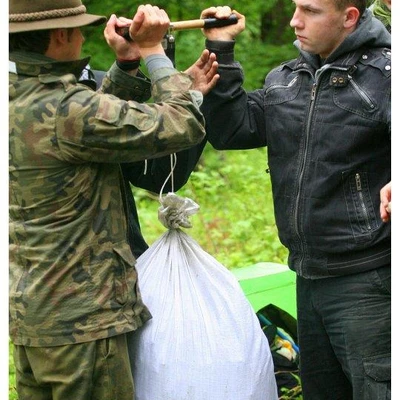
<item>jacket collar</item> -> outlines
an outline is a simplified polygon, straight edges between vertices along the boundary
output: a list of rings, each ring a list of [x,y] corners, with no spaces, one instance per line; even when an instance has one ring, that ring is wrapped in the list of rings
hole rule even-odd
[[[84,69],[90,61],[90,57],[72,61],[58,61],[40,54],[31,52],[24,52],[16,51],[9,54],[10,66],[10,72],[14,72],[21,75],[36,76],[47,74],[55,75],[59,76],[70,73],[74,74],[78,80]]]

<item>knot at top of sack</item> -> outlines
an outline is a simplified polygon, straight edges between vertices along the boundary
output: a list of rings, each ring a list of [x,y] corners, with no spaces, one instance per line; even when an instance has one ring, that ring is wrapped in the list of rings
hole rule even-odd
[[[191,228],[192,226],[189,220],[190,216],[198,212],[200,206],[192,200],[188,198],[184,198],[177,195],[173,193],[169,193],[160,200],[161,205],[158,211],[158,217],[160,221],[166,228],[171,229],[177,229],[181,227],[187,228]]]

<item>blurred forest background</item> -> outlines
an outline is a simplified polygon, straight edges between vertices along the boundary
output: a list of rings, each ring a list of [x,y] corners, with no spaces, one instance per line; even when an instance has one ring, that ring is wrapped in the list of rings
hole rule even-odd
[[[200,211],[190,219],[194,226],[187,231],[202,247],[206,251],[228,268],[247,266],[260,262],[273,262],[287,264],[287,251],[279,242],[274,217],[270,181],[267,171],[266,148],[242,151],[229,151],[219,152],[207,145],[199,163],[186,185],[176,194],[191,198],[200,205]],[[245,89],[250,90],[262,87],[265,76],[271,69],[287,59],[296,57],[297,52],[293,44],[295,37],[289,24],[293,10],[292,1],[266,0],[262,2],[241,2],[234,0],[229,3],[230,7],[237,10],[246,16],[246,29],[236,40],[236,58],[243,66],[245,73]],[[166,230],[158,220],[157,211],[159,205],[158,196],[137,188],[132,188],[137,204],[141,226],[145,238],[150,245]],[[192,64],[199,56],[204,47],[205,38],[200,29],[171,32],[175,38],[175,60],[177,69],[184,70]],[[105,70],[114,62],[114,54],[108,47],[103,37],[103,29],[96,27],[83,30],[86,38],[83,55],[91,55],[91,68]],[[207,1],[188,0],[184,2],[176,0],[151,2],[165,10],[172,21],[199,19],[202,10],[209,7],[226,4]],[[115,0],[85,0],[88,12],[109,16],[114,13],[118,16],[132,18],[141,2]]]

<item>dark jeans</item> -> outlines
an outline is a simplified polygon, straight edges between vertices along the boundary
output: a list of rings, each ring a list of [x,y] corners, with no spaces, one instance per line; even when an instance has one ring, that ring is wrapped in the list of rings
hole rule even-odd
[[[315,280],[297,278],[297,312],[300,355],[300,368],[304,400],[386,400],[391,398],[391,275],[390,265],[368,272],[338,277]]]

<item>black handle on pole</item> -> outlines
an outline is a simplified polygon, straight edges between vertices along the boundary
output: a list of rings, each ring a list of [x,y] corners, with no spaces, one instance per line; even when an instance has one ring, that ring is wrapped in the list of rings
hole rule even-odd
[[[222,27],[230,25],[235,24],[238,22],[237,16],[234,14],[232,14],[226,19],[208,18],[204,19],[204,29],[206,29],[218,27]]]

